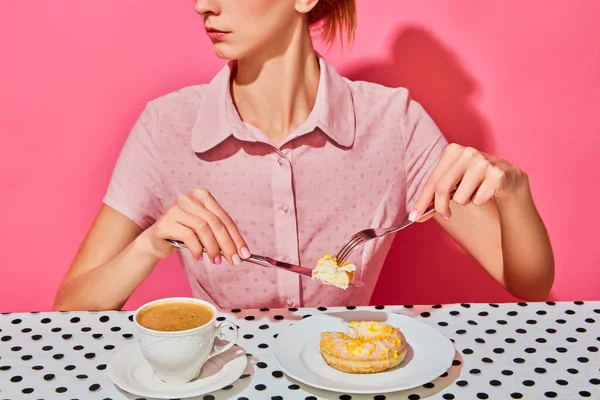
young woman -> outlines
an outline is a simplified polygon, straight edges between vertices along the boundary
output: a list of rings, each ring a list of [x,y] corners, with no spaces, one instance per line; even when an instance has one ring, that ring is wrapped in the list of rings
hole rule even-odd
[[[201,16],[217,56],[230,62],[207,84],[184,88],[149,102],[131,132],[119,158],[103,204],[56,296],[55,310],[120,309],[139,284],[149,275],[159,260],[177,251],[195,295],[224,308],[368,304],[393,237],[389,236],[357,248],[350,259],[357,265],[356,278],[366,282],[366,287],[343,290],[277,268],[264,268],[242,261],[252,252],[311,267],[326,253],[334,253],[355,232],[364,228],[393,226],[407,219],[418,220],[432,201],[436,206],[435,220],[507,290],[521,299],[542,300],[547,296],[553,282],[554,260],[548,236],[532,199],[526,174],[505,160],[458,144],[448,144],[430,117],[403,89],[344,79],[314,50],[310,32],[318,28],[328,43],[345,34],[351,41],[356,22],[355,0],[195,0],[195,11]],[[184,241],[188,249],[178,250],[165,241],[169,238]],[[451,199],[450,191],[459,186]]]

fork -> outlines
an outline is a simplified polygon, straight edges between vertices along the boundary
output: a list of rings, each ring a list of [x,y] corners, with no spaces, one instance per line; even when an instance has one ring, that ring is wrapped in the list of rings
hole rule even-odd
[[[312,277],[312,269],[288,263],[265,256],[255,254],[251,254],[249,258],[245,258],[244,261],[265,267],[269,267],[273,266],[279,268],[305,276]],[[187,247],[182,241],[169,239],[164,239],[169,243],[174,246],[182,249]],[[360,287],[364,286],[365,283],[361,281],[355,280],[349,285]],[[206,252],[205,247],[202,251]],[[219,253],[223,256],[222,252]]]
[[[374,229],[374,228],[365,229],[354,234],[340,249],[335,257],[337,263],[341,265],[345,262],[352,251],[358,246],[363,244],[368,241],[399,231],[414,223],[413,221],[408,220],[399,225],[394,227]],[[430,214],[435,211],[435,205],[432,203],[420,218],[422,218]],[[457,188],[456,186],[450,193],[450,198],[456,192]]]

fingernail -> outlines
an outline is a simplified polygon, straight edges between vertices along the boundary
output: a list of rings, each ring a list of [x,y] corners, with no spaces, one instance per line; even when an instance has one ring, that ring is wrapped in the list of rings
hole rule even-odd
[[[214,260],[214,264],[216,265],[220,265],[222,263],[222,259],[221,256],[216,256]]]
[[[235,253],[232,257],[232,262],[233,260],[234,265],[240,265],[241,263],[241,258],[236,254]]]
[[[416,210],[412,210],[409,215],[408,217],[409,221],[414,222],[418,219],[418,211]]]
[[[448,215],[444,215],[441,217],[445,220],[449,220],[450,218],[450,216]]]
[[[244,248],[241,248],[242,257],[245,258],[249,258],[251,255],[249,251],[246,247],[242,247]]]

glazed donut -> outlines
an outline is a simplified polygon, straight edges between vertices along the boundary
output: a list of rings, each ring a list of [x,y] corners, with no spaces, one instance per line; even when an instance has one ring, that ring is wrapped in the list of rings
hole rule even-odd
[[[373,321],[352,321],[348,326],[346,332],[322,332],[320,342],[320,353],[326,363],[330,366],[338,370],[349,373],[364,374],[380,372],[390,369],[400,364],[406,356],[407,348],[407,342],[402,332],[397,328],[385,323]]]

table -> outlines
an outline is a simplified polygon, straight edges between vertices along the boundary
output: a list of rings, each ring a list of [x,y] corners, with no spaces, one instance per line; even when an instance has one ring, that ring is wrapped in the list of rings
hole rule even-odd
[[[545,303],[464,304],[422,306],[346,307],[350,309],[381,310],[408,315],[433,326],[453,340],[457,351],[453,366],[439,378],[424,386],[407,391],[374,396],[334,393],[318,390],[289,379],[281,372],[272,357],[270,348],[281,329],[293,322],[323,312],[344,310],[339,308],[231,310],[220,315],[238,324],[240,333],[238,344],[249,354],[248,372],[232,385],[197,399],[206,400],[229,399],[339,399],[343,400],[384,399],[543,399],[548,398],[571,399],[585,398],[600,399],[600,360],[598,352],[600,345],[600,302],[549,302]],[[77,312],[0,314],[0,399],[137,399],[131,395],[125,395],[112,384],[104,371],[113,354],[136,340],[131,312],[116,311],[112,312]]]

